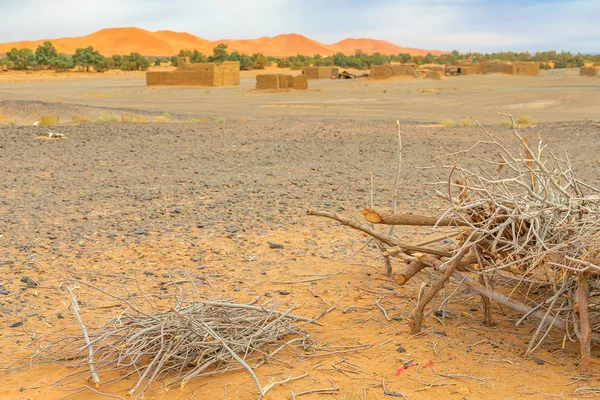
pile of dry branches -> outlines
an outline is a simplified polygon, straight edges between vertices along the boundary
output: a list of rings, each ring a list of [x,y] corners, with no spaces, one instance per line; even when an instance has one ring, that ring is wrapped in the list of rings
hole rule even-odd
[[[534,147],[514,127],[510,139],[505,140],[493,135],[479,125],[487,138],[466,150],[440,157],[433,169],[448,171],[445,178],[432,183],[439,186],[434,192],[450,205],[438,215],[432,217],[381,211],[367,208],[362,211],[366,221],[372,224],[415,226],[429,226],[434,230],[451,226],[457,228],[453,234],[454,244],[451,248],[429,247],[425,245],[449,238],[445,233],[431,240],[411,245],[400,242],[390,229],[386,235],[374,229],[373,225],[361,224],[332,213],[312,211],[308,214],[331,218],[367,233],[377,239],[388,264],[390,256],[399,258],[402,266],[393,278],[402,285],[425,268],[436,271],[413,311],[411,326],[413,334],[420,331],[425,307],[430,303],[450,278],[481,295],[485,325],[493,325],[491,299],[523,313],[517,325],[530,316],[542,321],[534,333],[525,354],[529,354],[539,347],[553,326],[564,331],[571,340],[579,340],[581,344],[582,371],[589,372],[591,340],[600,342],[600,336],[594,335],[600,328],[600,302],[597,297],[597,280],[600,273],[600,190],[577,179],[567,154],[558,155],[546,150],[541,132]],[[515,299],[516,287],[537,295]]]
[[[284,350],[306,346],[311,343],[310,336],[301,330],[302,326],[317,321],[292,314],[294,306],[283,312],[278,311],[275,303],[259,305],[234,303],[224,300],[205,300],[187,299],[182,290],[176,304],[163,312],[153,309],[153,313],[146,313],[136,302],[118,298],[128,306],[121,315],[93,329],[87,329],[80,316],[79,307],[73,291],[69,287],[72,308],[83,334],[65,335],[59,340],[36,343],[38,347],[30,360],[29,364],[50,363],[59,363],[72,368],[72,372],[55,385],[68,386],[79,381],[82,377],[91,375],[95,388],[126,379],[136,382],[126,395],[140,397],[159,380],[165,382],[163,387],[167,389],[176,385],[182,387],[193,378],[246,369],[256,383],[260,399],[273,384],[262,387],[253,370],[266,363],[277,360],[276,355]],[[111,380],[100,380],[100,375],[114,376],[116,371],[118,376]],[[95,389],[85,386],[82,390]]]

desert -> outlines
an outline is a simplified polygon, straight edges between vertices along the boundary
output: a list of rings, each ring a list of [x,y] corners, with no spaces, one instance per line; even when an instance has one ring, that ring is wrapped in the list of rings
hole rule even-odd
[[[596,55],[556,53],[548,61],[540,54],[476,54],[398,46],[388,41],[363,38],[326,42],[295,34],[249,39],[208,40],[188,33],[136,28],[109,28],[87,35],[51,40],[55,56],[73,57],[68,68],[55,68],[41,58],[21,68],[7,58],[12,50],[47,48],[48,39],[0,43],[6,72],[0,67],[0,271],[0,398],[5,399],[377,399],[578,399],[598,396],[598,270],[598,253],[600,94]],[[107,57],[77,65],[77,52],[90,46]],[[105,62],[117,53],[124,68]]]

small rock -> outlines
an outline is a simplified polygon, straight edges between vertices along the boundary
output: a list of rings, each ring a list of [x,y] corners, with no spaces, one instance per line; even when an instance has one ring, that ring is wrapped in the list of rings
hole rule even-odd
[[[192,261],[197,262],[201,261],[201,257],[199,257],[195,256],[197,257],[192,257],[191,259]]]
[[[225,230],[230,233],[234,233],[238,232],[238,229],[234,226],[225,226]]]
[[[144,271],[143,274],[147,276],[154,276],[154,273],[150,271]]]
[[[405,353],[406,351],[406,349],[401,345],[397,348],[396,352],[399,353]]]
[[[37,312],[29,312],[31,313],[27,313],[26,316],[29,317],[33,317],[38,315]]]
[[[437,310],[439,311],[435,311],[434,315],[439,318],[442,318],[444,315],[445,317],[446,318],[451,319],[457,317],[452,312],[445,310]]]
[[[174,277],[172,275],[168,273],[166,273],[162,274],[162,277],[165,278],[170,278]]]
[[[446,337],[447,335],[447,334],[445,331],[441,330],[436,330],[434,331],[433,332],[433,333],[438,335]]]
[[[534,357],[533,360],[535,364],[540,365],[544,365],[546,362],[544,360],[537,357]]]
[[[48,237],[50,240],[54,240],[57,239],[57,236],[53,235],[48,235]]]
[[[0,294],[3,295],[8,295],[9,293],[7,289],[0,285]]]
[[[23,276],[20,281],[24,283],[26,283],[27,287],[34,288],[38,286],[38,284],[34,281],[32,281],[29,277],[25,276]]]
[[[275,243],[273,243],[269,241],[267,243],[271,249],[282,249],[285,247],[281,244]]]
[[[5,266],[5,265],[12,266],[14,265],[14,261],[12,260],[6,260],[4,261],[0,261],[0,267]]]
[[[490,346],[495,349],[499,348],[499,346],[497,344],[493,343],[491,343]]]
[[[289,295],[290,293],[289,291],[285,290],[281,290],[277,292],[279,293],[277,294],[283,295],[281,296]]]
[[[57,313],[57,318],[60,319],[64,319],[64,317],[61,313]]]
[[[11,328],[15,328],[23,325],[23,321],[19,321],[17,322],[12,323],[8,326]]]

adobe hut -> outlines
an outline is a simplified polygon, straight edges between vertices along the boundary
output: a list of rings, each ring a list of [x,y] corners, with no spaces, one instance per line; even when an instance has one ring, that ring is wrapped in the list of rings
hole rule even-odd
[[[485,74],[500,73],[512,75],[535,76],[539,76],[540,70],[540,65],[536,62],[507,62],[499,60],[489,60],[481,63],[482,71]]]
[[[455,61],[448,64],[444,67],[444,75],[463,75],[482,74],[482,64],[478,62],[474,63],[464,60],[458,60],[460,61]]]
[[[146,80],[147,86],[159,86],[163,85],[174,86],[232,86],[240,84],[239,62],[226,62],[221,64],[211,63],[204,63],[194,64],[190,63],[189,57],[179,57],[177,68],[173,71],[150,71],[146,72]]]
[[[298,75],[293,78],[293,89],[300,90],[307,90],[308,88],[308,77],[305,75]]]
[[[370,71],[370,78],[375,79],[386,79],[394,77],[402,77],[417,78],[417,72],[414,64],[385,64],[383,65],[372,65]]]
[[[302,73],[309,79],[328,79],[337,78],[338,74],[338,68],[332,67],[306,67],[302,69]]]
[[[580,68],[580,76],[587,77],[598,77],[599,75],[599,69],[597,66],[593,66],[587,67],[584,66]]]
[[[262,74],[256,76],[256,90],[278,90],[280,87],[280,79],[279,74]]]
[[[516,75],[531,76],[539,76],[540,72],[540,64],[537,62],[513,62],[512,65],[512,74]]]
[[[304,90],[308,89],[308,78],[304,75],[295,76],[280,74],[262,74],[256,76],[256,90],[270,90],[293,89]]]

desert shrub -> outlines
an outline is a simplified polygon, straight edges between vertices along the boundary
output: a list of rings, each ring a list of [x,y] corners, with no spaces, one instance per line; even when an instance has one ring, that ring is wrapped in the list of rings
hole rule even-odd
[[[524,115],[522,116],[521,116],[515,121],[518,126],[526,127],[527,126],[532,125],[534,121],[533,120],[531,117]]]
[[[110,123],[114,123],[119,121],[119,119],[117,116],[117,115],[105,113],[102,113],[97,117],[95,121],[97,122]]]
[[[73,122],[76,123],[84,123],[88,122],[88,120],[87,118],[77,114],[73,114],[71,117]]]
[[[158,58],[154,60],[154,66],[156,67],[160,67],[161,65],[161,60]]]
[[[17,126],[16,121],[12,120],[11,119],[8,123],[8,126],[13,128]]]
[[[215,123],[224,123],[226,122],[226,118],[224,117],[219,117],[214,120]]]
[[[58,124],[59,122],[59,118],[58,116],[50,115],[42,115],[40,118],[39,126],[53,126]]]
[[[500,124],[501,127],[506,127],[511,128],[512,126],[512,122],[507,120],[503,120],[505,121],[501,121]]]
[[[196,118],[190,118],[186,121],[189,123],[199,123],[200,121],[200,119]]]
[[[460,123],[459,121],[460,126],[465,127],[471,127],[473,125],[471,120],[467,118],[461,118]]]
[[[441,121],[440,120],[440,125],[442,125],[446,127],[454,127],[456,125],[455,121],[454,121],[450,119],[445,119]]]

